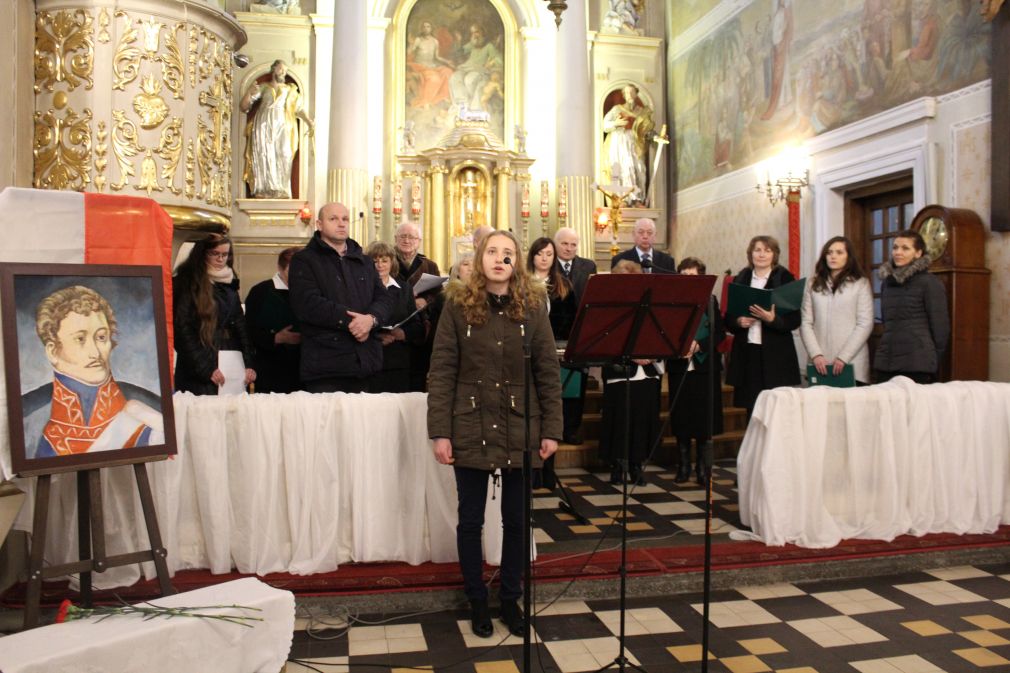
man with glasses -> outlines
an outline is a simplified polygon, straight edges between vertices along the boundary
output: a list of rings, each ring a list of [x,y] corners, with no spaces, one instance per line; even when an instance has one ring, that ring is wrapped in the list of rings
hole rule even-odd
[[[421,240],[420,231],[416,224],[404,221],[397,229],[395,235],[395,245],[399,268],[396,281],[409,284],[412,289],[424,274],[441,275],[437,264],[419,252]],[[427,310],[428,305],[435,300],[442,288],[436,288],[415,297],[416,308],[422,309],[421,316],[424,322],[427,337],[423,343],[410,345],[410,392],[425,392],[433,338],[431,320]]]

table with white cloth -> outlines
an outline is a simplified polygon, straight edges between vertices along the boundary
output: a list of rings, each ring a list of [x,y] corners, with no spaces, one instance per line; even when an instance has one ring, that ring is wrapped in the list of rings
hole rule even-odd
[[[295,603],[293,594],[269,586],[254,578],[245,578],[151,601],[148,605],[175,607],[241,606],[251,611],[232,607],[198,610],[200,614],[243,616],[258,618],[239,624],[211,618],[179,617],[146,619],[137,615],[112,616],[107,618],[93,617],[51,625],[0,638],[0,669],[6,673],[176,673],[187,671],[213,671],[217,673],[276,673],[282,669],[291,648],[295,618]]]
[[[788,543],[811,548],[833,547],[844,539],[890,540],[903,534],[952,533],[989,533],[1010,519],[1010,384],[967,381],[921,386],[902,376],[875,386],[842,389],[829,387],[779,388],[761,393],[737,458],[741,521],[752,530],[751,538],[778,546]]]
[[[426,428],[427,398],[425,394],[274,394],[206,396],[178,393],[173,396],[179,453],[174,458],[148,464],[151,484],[169,571],[198,568],[217,573],[238,572],[262,574],[280,571],[301,575],[332,571],[345,562],[401,561],[413,564],[456,561],[457,498],[453,468],[435,462]],[[132,467],[102,469],[108,555],[150,548]],[[70,562],[78,557],[75,475],[53,475],[46,553],[47,564]],[[501,530],[500,499],[493,500],[489,487],[484,540],[485,558],[494,565],[500,561]],[[132,585],[141,575],[135,564],[92,575],[97,588]],[[20,479],[18,485],[30,495],[15,524],[21,530],[31,531],[34,479]],[[142,566],[146,579],[156,576],[152,562]]]

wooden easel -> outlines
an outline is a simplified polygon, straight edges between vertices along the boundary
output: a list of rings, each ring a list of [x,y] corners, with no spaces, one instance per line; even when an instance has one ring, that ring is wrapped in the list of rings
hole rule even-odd
[[[175,590],[170,582],[166,559],[166,550],[163,545],[146,467],[147,461],[132,463],[151,548],[144,550],[110,556],[106,554],[104,517],[100,475],[100,470],[107,467],[93,467],[77,471],[79,561],[47,567],[43,567],[50,498],[51,473],[40,474],[37,480],[30,555],[27,597],[23,627],[27,629],[38,626],[42,585],[44,579],[80,572],[80,598],[85,607],[92,606],[92,572],[100,573],[110,568],[150,561],[154,563],[162,596],[174,594]]]

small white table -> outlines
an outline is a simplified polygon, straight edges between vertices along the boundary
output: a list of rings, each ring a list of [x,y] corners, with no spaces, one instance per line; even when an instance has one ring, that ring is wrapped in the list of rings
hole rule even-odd
[[[778,546],[790,543],[809,548],[833,547],[844,539],[892,540],[899,535],[937,533],[989,533],[1010,520],[1010,384],[966,381],[921,386],[901,376],[884,384],[855,388],[781,388],[761,393],[738,456],[741,521],[753,530],[753,538]]]
[[[217,673],[278,673],[287,659],[292,641],[295,607],[293,594],[269,586],[254,578],[246,578],[151,601],[155,605],[174,607],[190,606],[235,605],[257,608],[261,611],[219,610],[214,613],[257,616],[264,621],[249,621],[249,627],[217,620],[188,617],[144,619],[137,616],[115,616],[102,620],[92,618],[51,625],[0,638],[0,669],[5,673],[177,673],[184,671],[213,671]]]

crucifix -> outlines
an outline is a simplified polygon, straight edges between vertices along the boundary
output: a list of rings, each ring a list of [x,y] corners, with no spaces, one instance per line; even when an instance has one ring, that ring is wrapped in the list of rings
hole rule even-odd
[[[466,172],[466,181],[461,184],[463,190],[464,204],[464,212],[465,226],[472,232],[474,221],[475,199],[475,195],[478,185],[474,179],[472,173]]]
[[[210,108],[210,114],[213,125],[213,155],[216,164],[220,165],[223,159],[224,119],[226,113],[222,93],[223,83],[221,77],[217,78],[209,91],[201,91],[199,95],[199,103],[204,106]]]

